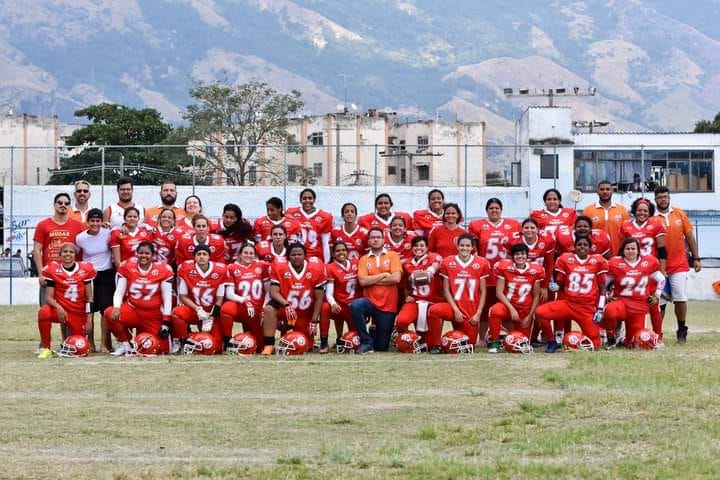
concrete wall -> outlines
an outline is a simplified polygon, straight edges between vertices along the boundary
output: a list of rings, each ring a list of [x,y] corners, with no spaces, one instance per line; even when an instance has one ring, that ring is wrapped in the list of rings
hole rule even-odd
[[[41,185],[47,182],[50,175],[47,169],[58,168],[58,151],[54,148],[20,148],[22,147],[57,146],[60,136],[58,122],[56,117],[38,117],[26,115],[2,115],[0,119],[0,182],[9,183],[11,153],[9,148],[1,148],[12,146],[17,147],[13,153],[14,157],[13,174],[15,185]]]

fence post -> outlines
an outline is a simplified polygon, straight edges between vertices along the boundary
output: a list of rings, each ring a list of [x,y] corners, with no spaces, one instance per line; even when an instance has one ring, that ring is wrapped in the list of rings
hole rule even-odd
[[[698,255],[699,257],[700,255],[700,233],[698,227],[699,227],[697,217],[695,220],[695,230],[696,240],[696,244]],[[692,265],[690,265],[690,268],[692,268]]]
[[[466,143],[464,146],[464,204],[463,208],[466,216],[465,221],[466,226],[468,221],[467,219],[469,212],[467,202],[468,204],[468,146]]]
[[[11,255],[13,250],[14,205],[14,146],[10,146],[10,213],[9,218],[10,222],[10,233],[9,240]],[[9,293],[9,305],[13,305],[13,263],[11,259],[10,264]]]
[[[374,144],[374,180],[373,182],[374,188],[373,203],[375,198],[377,198],[378,182],[378,144]]]
[[[192,152],[191,158],[192,156],[192,194],[195,195],[196,179],[196,154],[194,146]]]
[[[101,149],[101,209],[105,209],[104,201],[104,197],[105,175],[105,149],[103,146]]]
[[[288,171],[288,145],[284,145],[283,150],[283,206],[287,207],[287,193]]]

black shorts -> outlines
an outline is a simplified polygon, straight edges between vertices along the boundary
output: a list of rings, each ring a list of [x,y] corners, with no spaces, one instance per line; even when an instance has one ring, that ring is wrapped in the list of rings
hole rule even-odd
[[[94,292],[94,301],[93,312],[104,312],[105,309],[113,305],[113,298],[116,284],[115,279],[116,273],[114,269],[107,270],[98,272],[93,284]]]

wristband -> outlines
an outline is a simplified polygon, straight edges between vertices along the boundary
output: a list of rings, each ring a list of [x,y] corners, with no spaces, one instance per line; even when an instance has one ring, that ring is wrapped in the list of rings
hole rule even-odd
[[[85,313],[92,313],[93,311],[93,303],[91,302],[86,302],[85,311]]]
[[[162,322],[165,323],[169,323],[171,320],[171,316],[169,315],[162,315]]]
[[[211,314],[211,316],[216,317],[218,317],[220,314],[220,305],[219,307],[216,303],[213,307]]]

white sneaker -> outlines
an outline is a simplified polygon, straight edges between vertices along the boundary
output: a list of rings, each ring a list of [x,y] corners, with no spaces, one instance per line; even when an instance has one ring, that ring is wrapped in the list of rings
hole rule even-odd
[[[170,352],[171,354],[175,354],[179,352],[181,348],[182,345],[180,340],[176,338],[173,338],[170,347]]]
[[[654,347],[654,349],[659,350],[664,350],[666,347],[663,341],[664,340],[659,340]]]
[[[208,320],[202,320],[202,323],[201,330],[206,333],[211,331],[213,326],[213,319],[211,318],[206,319]]]
[[[132,345],[128,342],[121,342],[110,355],[117,356],[135,355],[135,350]]]

